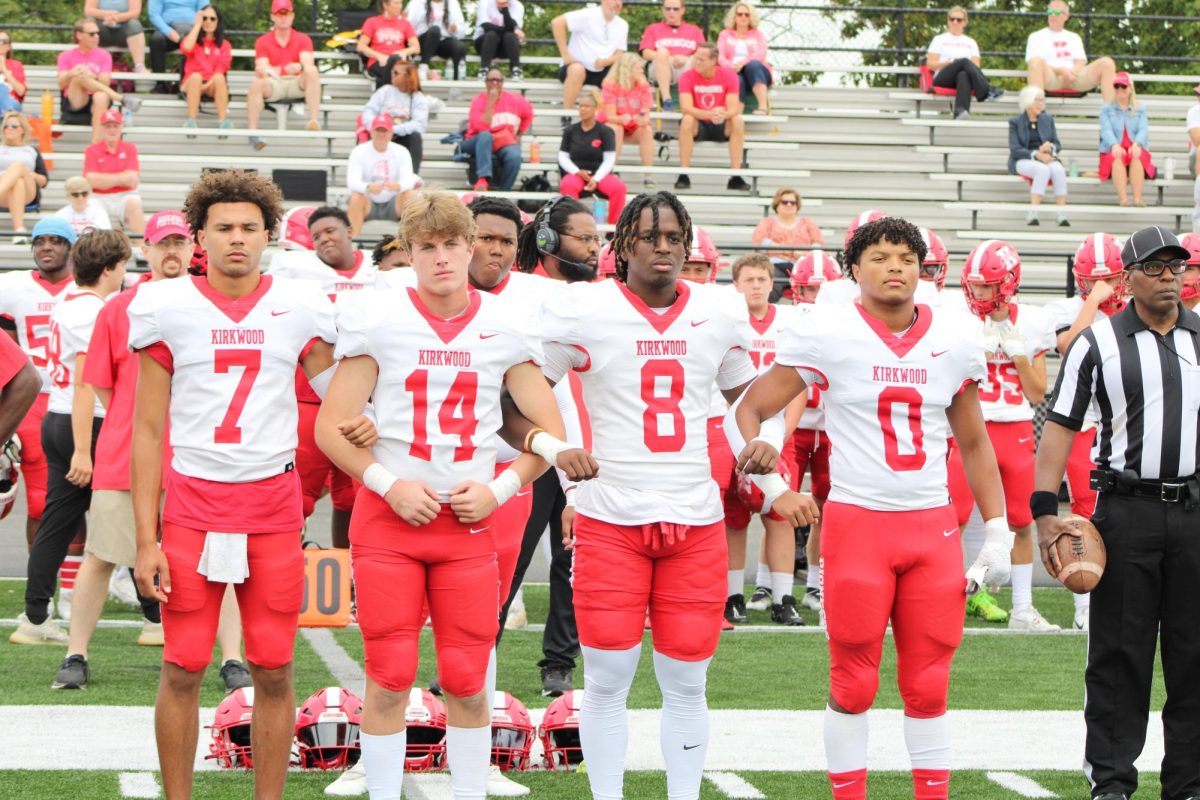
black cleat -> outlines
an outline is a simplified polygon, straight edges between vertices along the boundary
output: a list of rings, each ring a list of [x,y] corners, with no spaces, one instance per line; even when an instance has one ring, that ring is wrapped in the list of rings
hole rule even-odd
[[[686,174],[680,174],[673,185],[676,190],[690,190],[691,186],[690,177]]]
[[[771,616],[772,622],[779,624],[791,626],[801,626],[805,624],[803,619],[798,612],[795,596],[787,595],[782,598],[782,603],[772,605]]]
[[[63,661],[51,689],[67,689],[78,690],[86,688],[90,674],[86,657],[76,654],[66,656]]]
[[[220,675],[227,693],[240,688],[252,688],[252,680],[250,672],[243,662],[235,659],[229,659],[224,662],[220,669]]]
[[[745,600],[743,594],[736,594],[728,597],[725,605],[724,616],[727,621],[733,624],[741,624],[747,622],[748,619],[746,613]]]
[[[773,603],[772,593],[770,588],[762,586],[757,586],[752,594],[749,603],[745,606],[750,610],[763,611],[770,610]]]
[[[440,682],[436,677],[429,685],[428,689],[433,696],[441,697],[443,694]]]
[[[541,696],[548,697],[557,697],[573,689],[573,670],[565,667],[548,666],[541,669],[543,687]]]

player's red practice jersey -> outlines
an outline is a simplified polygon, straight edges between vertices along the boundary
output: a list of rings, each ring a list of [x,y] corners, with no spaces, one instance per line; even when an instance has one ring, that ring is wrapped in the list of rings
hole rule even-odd
[[[988,421],[1004,422],[1033,420],[1033,410],[1023,390],[1020,378],[1012,359],[1001,350],[985,352],[988,375],[979,387],[979,396],[984,419]],[[1035,358],[1054,348],[1054,333],[1049,315],[1040,307],[1010,303],[1010,320],[1024,337],[1026,358],[1032,363]],[[963,322],[964,328],[971,326],[986,341],[986,321],[969,312]]]
[[[79,354],[86,355],[97,317],[105,304],[105,299],[92,290],[72,287],[51,313],[48,353],[50,357],[49,372],[51,381],[48,411],[67,415],[71,413],[77,376],[76,369]],[[105,416],[105,409],[97,396],[94,400],[93,416],[100,417]]]
[[[826,424],[833,446],[830,466],[832,489],[829,499],[875,510],[897,511],[933,508],[948,504],[946,456],[949,431],[945,410],[967,381],[982,381],[987,373],[980,336],[955,326],[956,317],[939,313],[919,304],[914,325],[899,337],[856,304],[817,306],[780,333],[775,363],[799,369],[806,382],[826,392]]]
[[[0,315],[12,320],[15,325],[18,343],[31,360],[42,379],[43,392],[49,392],[51,383],[48,370],[49,356],[50,314],[65,295],[68,287],[73,286],[73,280],[69,277],[58,283],[51,283],[42,278],[38,270],[26,270],[0,274]]]

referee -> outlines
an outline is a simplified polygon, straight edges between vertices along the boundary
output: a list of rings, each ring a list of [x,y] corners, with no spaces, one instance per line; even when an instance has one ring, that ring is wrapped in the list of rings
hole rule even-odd
[[[1092,597],[1085,698],[1085,772],[1096,800],[1127,800],[1138,786],[1135,762],[1144,746],[1158,633],[1168,698],[1162,713],[1166,754],[1161,766],[1162,800],[1200,800],[1200,622],[1195,615],[1200,569],[1200,485],[1197,481],[1200,390],[1200,317],[1179,302],[1188,252],[1167,229],[1152,226],[1133,233],[1121,252],[1132,300],[1124,310],[1085,329],[1070,346],[1060,372],[1037,455],[1035,486],[1031,501],[1042,559],[1051,576],[1061,569],[1053,543],[1063,535],[1076,535],[1058,516],[1058,492],[1075,432],[1080,429],[1089,405],[1096,403],[1101,417],[1090,484],[1099,492],[1092,519],[1107,546],[1107,568]]]

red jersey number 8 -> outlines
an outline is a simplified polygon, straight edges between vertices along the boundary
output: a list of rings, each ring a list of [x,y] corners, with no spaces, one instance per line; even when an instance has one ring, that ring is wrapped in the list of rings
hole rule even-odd
[[[886,464],[896,472],[920,470],[925,464],[926,454],[923,448],[922,409],[923,399],[917,390],[911,387],[890,386],[884,389],[879,396],[877,411],[884,438],[884,451]],[[901,454],[893,417],[893,410],[895,405],[902,405],[907,407],[908,426],[912,442],[913,452]]]
[[[646,406],[643,416],[644,442],[649,451],[658,453],[682,451],[686,438],[684,417],[680,406],[684,392],[684,368],[677,360],[648,360],[641,369],[641,398]],[[662,416],[670,416],[670,433],[662,433]],[[666,395],[661,394],[658,388],[659,378],[668,381]]]

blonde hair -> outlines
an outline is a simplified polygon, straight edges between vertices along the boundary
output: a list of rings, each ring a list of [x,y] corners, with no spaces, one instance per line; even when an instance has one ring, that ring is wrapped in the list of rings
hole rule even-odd
[[[959,4],[951,7],[947,10],[947,16],[949,16],[957,12],[962,14],[964,21],[969,21],[969,15],[967,9]]]
[[[627,51],[619,57],[603,80],[603,85],[612,85],[624,89],[631,89],[636,85],[637,71],[643,60],[637,53]]]
[[[11,110],[4,113],[2,118],[0,118],[0,125],[6,124],[11,117],[15,117],[21,125],[22,133],[22,144],[26,144],[33,133],[32,128],[27,118],[20,111]]]
[[[803,202],[799,192],[789,187],[781,187],[775,193],[771,202],[772,211],[776,212],[783,198],[788,195],[794,195],[797,201],[797,212],[799,212]]]
[[[77,175],[67,178],[64,182],[64,190],[68,193],[82,191],[90,191],[92,187],[89,180],[84,175]]]
[[[1135,86],[1133,81],[1131,78],[1128,84],[1129,96],[1129,110],[1136,112],[1138,109],[1138,103]]]
[[[1044,98],[1045,94],[1043,88],[1032,86],[1026,86],[1018,93],[1018,107],[1021,112],[1026,112],[1034,103],[1039,96]]]
[[[577,102],[586,98],[592,100],[597,109],[603,109],[602,95],[599,89],[593,86],[584,86],[579,95]]]
[[[469,245],[474,240],[475,224],[472,214],[454,193],[440,190],[421,190],[405,205],[400,219],[397,239],[403,249],[411,253],[414,244],[434,239],[462,237]]]
[[[748,28],[752,30],[758,28],[760,24],[760,17],[756,8],[750,3],[743,0],[739,0],[727,11],[723,24],[726,29],[735,30],[736,12],[739,8],[745,8],[749,14],[749,21]]]

